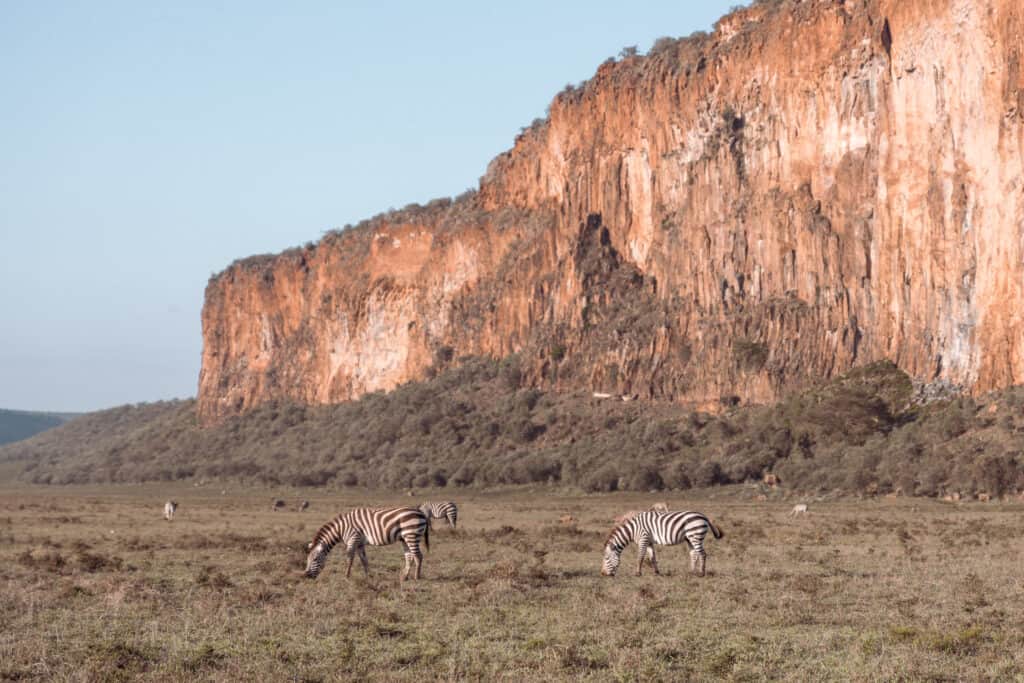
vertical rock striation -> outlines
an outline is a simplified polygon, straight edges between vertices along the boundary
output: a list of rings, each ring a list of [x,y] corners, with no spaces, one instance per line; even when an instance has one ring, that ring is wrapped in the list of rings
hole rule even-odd
[[[237,262],[209,282],[203,314],[204,351],[199,390],[200,416],[207,424],[271,399],[336,402],[420,378],[451,355],[518,353],[527,383],[564,388],[587,388],[707,405],[775,400],[783,391],[886,357],[921,381],[944,381],[975,393],[1024,381],[1024,130],[1024,6],[1012,0],[786,0],[756,4],[723,18],[712,35],[663,44],[651,55],[603,63],[591,80],[554,98],[548,119],[520,135],[513,148],[492,161],[476,193],[378,217],[307,248]]]

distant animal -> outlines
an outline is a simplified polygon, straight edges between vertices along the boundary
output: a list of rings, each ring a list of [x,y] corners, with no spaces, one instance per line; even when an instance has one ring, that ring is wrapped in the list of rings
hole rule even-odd
[[[310,505],[310,504],[308,500],[303,500],[299,507],[299,511],[304,511],[308,509]]]
[[[567,525],[574,525],[577,521],[575,517],[567,514],[568,515],[562,515],[559,519],[560,524]]]
[[[658,502],[651,506],[650,510],[658,512],[668,512],[668,504],[665,502]]]
[[[807,504],[796,504],[792,509],[790,515],[793,516],[797,516],[801,514],[805,514],[808,512],[808,508]]]
[[[624,513],[614,518],[613,523],[617,526],[625,523],[637,516],[642,511],[636,510],[632,510]]]
[[[168,521],[172,521],[176,510],[179,504],[175,501],[167,501],[164,506],[164,518]]]
[[[673,545],[686,542],[691,549],[690,554],[690,570],[700,576],[704,576],[706,572],[706,554],[702,543],[709,530],[717,540],[724,535],[704,514],[697,512],[672,512],[662,513],[649,511],[638,514],[628,521],[615,527],[611,532],[605,545],[601,573],[606,576],[614,576],[620,563],[622,552],[629,543],[635,541],[638,546],[638,562],[636,575],[641,575],[644,560],[648,558],[655,574],[659,573],[653,545]]]
[[[285,501],[280,499],[275,499],[272,504],[272,510],[276,512],[276,511],[284,509],[286,505]]]
[[[427,517],[429,523],[433,518],[442,519],[446,519],[449,526],[454,529],[456,529],[458,512],[456,504],[450,501],[444,502],[425,502],[420,505],[420,508]]]
[[[404,582],[413,571],[413,578],[418,580],[421,576],[422,554],[419,543],[422,537],[424,547],[429,549],[429,524],[425,513],[418,508],[400,507],[378,509],[358,508],[338,516],[320,528],[307,546],[308,553],[305,574],[307,578],[315,579],[323,569],[326,558],[335,545],[344,544],[349,560],[345,576],[349,578],[355,554],[359,555],[365,573],[368,577],[368,563],[365,552],[365,545],[388,545],[400,540],[404,548],[405,568],[401,578]]]

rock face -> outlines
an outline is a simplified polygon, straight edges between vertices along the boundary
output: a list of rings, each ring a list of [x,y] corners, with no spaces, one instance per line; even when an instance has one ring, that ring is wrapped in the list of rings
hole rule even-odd
[[[659,44],[652,54],[603,63],[589,83],[556,96],[548,119],[519,135],[513,148],[492,161],[475,194],[383,215],[303,249],[237,262],[209,282],[203,314],[204,351],[199,391],[200,418],[208,424],[273,398],[334,403],[422,377],[455,355],[517,355],[523,383],[690,402],[703,408],[723,403],[770,402],[785,391],[871,361],[889,358],[918,380],[945,382],[975,393],[1024,381],[1024,67],[1024,7],[1016,0],[763,0],[722,20],[712,35]]]

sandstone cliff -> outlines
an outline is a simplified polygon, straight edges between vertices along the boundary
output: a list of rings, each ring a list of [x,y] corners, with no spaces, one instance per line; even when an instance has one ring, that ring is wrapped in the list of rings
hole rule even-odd
[[[199,415],[209,423],[274,398],[333,403],[416,379],[453,354],[519,355],[525,382],[711,405],[725,402],[768,402],[784,391],[886,357],[920,380],[946,382],[977,392],[1024,381],[1024,141],[1023,5],[1016,0],[792,0],[759,3],[723,18],[712,35],[664,44],[652,55],[605,62],[588,83],[557,95],[546,121],[531,128],[489,166],[477,193],[376,218],[304,249],[237,262],[209,282],[203,314],[204,351],[199,390]]]

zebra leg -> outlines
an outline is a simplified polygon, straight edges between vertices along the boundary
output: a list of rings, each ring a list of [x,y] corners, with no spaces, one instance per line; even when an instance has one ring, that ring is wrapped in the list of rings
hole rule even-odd
[[[411,534],[408,540],[402,538],[402,542],[405,549],[405,555],[407,564],[406,573],[406,579],[412,572],[414,580],[419,580],[421,577],[422,552],[419,546],[419,537]]]
[[[351,570],[355,556],[356,552],[354,547],[347,550],[348,559],[349,559],[346,571],[346,578],[350,577]]]
[[[417,546],[412,552],[413,562],[415,570],[414,579],[418,581],[421,577],[422,553]]]
[[[691,551],[691,566],[693,573],[702,577],[706,575],[706,555],[702,548],[701,550],[695,550]]]
[[[368,570],[368,562],[365,550],[365,546],[360,545],[358,550],[360,559],[364,570],[364,576],[368,577],[369,573]]]
[[[346,553],[349,560],[346,571],[346,578],[349,578],[355,557],[356,553],[362,550],[363,544],[361,537],[358,535],[354,535],[346,541]]]
[[[400,581],[404,582],[408,578],[411,567],[411,554],[409,546],[405,539],[402,537],[401,541],[403,548],[403,554],[405,562],[404,568],[402,573],[400,576]]]
[[[405,567],[401,579],[403,582],[409,579],[413,572],[415,564],[415,557],[411,551],[409,551],[404,554],[405,560]]]
[[[690,552],[691,560],[691,571],[699,576],[705,576],[706,558],[705,552],[701,546],[697,546]]]
[[[642,533],[638,541],[638,562],[636,574],[638,576],[642,576],[642,571],[643,563],[652,545],[647,535]]]
[[[653,543],[649,548],[649,560],[652,567],[655,575],[660,575],[660,573],[657,565],[656,556]]]

